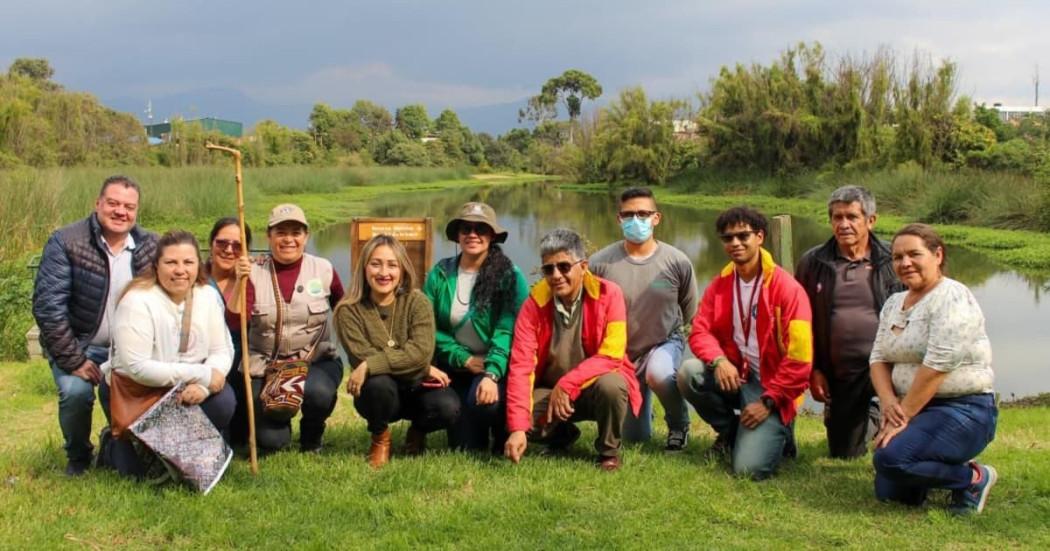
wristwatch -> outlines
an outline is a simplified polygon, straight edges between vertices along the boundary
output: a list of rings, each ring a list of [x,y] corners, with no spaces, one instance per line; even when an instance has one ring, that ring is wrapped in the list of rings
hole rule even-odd
[[[498,383],[500,378],[496,375],[490,372],[487,371],[483,373],[483,377],[487,378],[494,382],[494,383]]]
[[[775,411],[776,405],[775,401],[771,397],[767,396],[763,396],[761,399],[762,403],[766,406],[769,411],[771,412]]]

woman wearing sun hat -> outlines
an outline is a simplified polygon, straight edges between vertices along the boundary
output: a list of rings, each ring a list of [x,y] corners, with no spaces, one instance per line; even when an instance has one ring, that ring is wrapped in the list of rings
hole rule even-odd
[[[441,260],[430,270],[423,290],[433,304],[436,324],[435,366],[451,375],[452,387],[460,396],[463,408],[457,425],[449,430],[449,444],[455,448],[477,450],[489,448],[501,454],[506,435],[504,417],[504,381],[516,315],[528,292],[528,286],[523,274],[502,251],[500,245],[506,241],[508,233],[499,223],[491,206],[481,202],[468,202],[459,208],[456,215],[447,223],[445,232],[448,239],[458,244],[459,254]]]

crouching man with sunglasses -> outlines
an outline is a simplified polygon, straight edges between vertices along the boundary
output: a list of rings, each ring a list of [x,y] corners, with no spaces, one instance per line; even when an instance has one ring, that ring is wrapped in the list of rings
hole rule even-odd
[[[767,220],[760,212],[737,206],[724,212],[716,220],[716,227],[725,250],[731,261],[712,281],[705,291],[693,322],[689,345],[698,360],[684,361],[677,381],[681,394],[717,433],[714,449],[731,455],[734,474],[748,475],[757,480],[769,477],[776,469],[791,438],[791,424],[796,412],[797,401],[808,387],[812,357],[811,312],[809,301],[803,289],[790,275],[775,264],[770,253],[762,248],[767,231]]]
[[[548,452],[567,451],[581,433],[573,423],[584,420],[596,420],[598,425],[596,464],[603,470],[612,471],[619,469],[622,428],[628,405],[636,416],[640,408],[641,397],[633,365],[626,354],[627,329],[624,297],[618,286],[589,272],[582,240],[577,233],[565,229],[557,229],[546,235],[540,242],[543,279],[533,286],[519,313],[515,326],[507,382],[507,419],[510,435],[505,446],[505,455],[517,464],[526,450],[528,437],[546,443]]]

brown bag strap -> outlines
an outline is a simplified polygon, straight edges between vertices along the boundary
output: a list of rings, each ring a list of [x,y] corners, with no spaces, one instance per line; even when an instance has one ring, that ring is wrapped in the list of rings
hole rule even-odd
[[[269,260],[269,267],[275,299],[275,303],[277,312],[276,319],[274,345],[270,360],[276,360],[280,349],[281,336],[283,332],[283,317],[285,305],[274,266],[274,261],[272,257]]]
[[[193,290],[192,287],[185,300],[184,310],[182,315],[182,319],[178,352],[181,355],[186,353],[188,346],[192,320]]]

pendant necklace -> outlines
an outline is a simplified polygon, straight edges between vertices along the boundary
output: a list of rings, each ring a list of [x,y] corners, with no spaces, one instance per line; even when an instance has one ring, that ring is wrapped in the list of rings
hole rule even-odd
[[[379,313],[377,305],[373,303],[373,308],[382,328],[387,338],[386,345],[392,348],[396,347],[396,342],[392,337],[393,326],[396,318],[397,301],[395,296],[394,308],[391,316],[391,320],[390,329],[388,330],[386,325]]]

